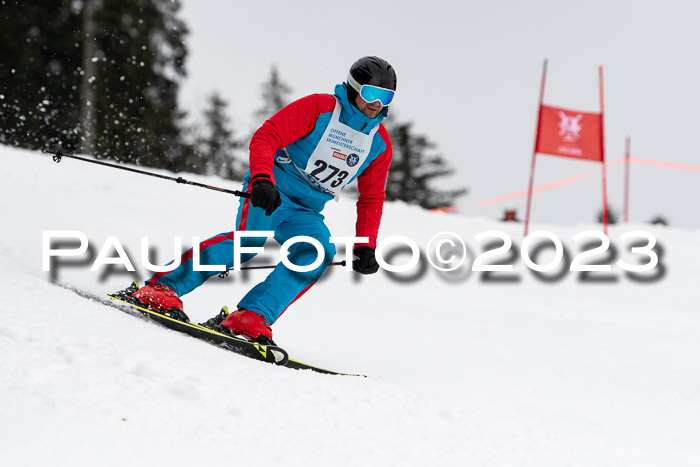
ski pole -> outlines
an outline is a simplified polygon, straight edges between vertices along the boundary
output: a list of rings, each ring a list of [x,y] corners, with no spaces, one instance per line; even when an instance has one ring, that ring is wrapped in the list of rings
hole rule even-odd
[[[278,265],[265,265],[263,266],[254,266],[242,267],[238,270],[246,270],[269,269],[273,269]],[[337,262],[332,262],[327,266],[343,266],[347,265],[345,260]],[[218,277],[225,278],[229,275],[229,271],[233,271],[233,267],[220,273]]]
[[[234,195],[245,198],[249,198],[251,194],[236,190],[230,190],[200,183],[187,180],[181,177],[176,178],[155,173],[131,168],[96,160],[93,160],[65,153],[60,148],[55,150],[55,152],[48,152],[53,155],[53,162],[60,163],[63,157],[66,157],[109,167],[164,179],[177,182],[177,183],[200,187]]]

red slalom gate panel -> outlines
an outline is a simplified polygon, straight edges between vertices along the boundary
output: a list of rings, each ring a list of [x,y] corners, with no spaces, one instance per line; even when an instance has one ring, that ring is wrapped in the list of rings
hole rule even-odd
[[[602,162],[604,161],[602,121],[602,114],[582,112],[555,107],[543,105],[540,107],[539,124],[535,152],[553,155]]]

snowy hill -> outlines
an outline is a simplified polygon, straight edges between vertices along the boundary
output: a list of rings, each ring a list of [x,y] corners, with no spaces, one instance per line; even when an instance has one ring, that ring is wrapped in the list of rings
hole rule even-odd
[[[644,255],[634,254],[620,236],[635,229],[652,233],[662,248],[659,265],[648,273],[628,274],[613,265],[612,271],[588,276],[557,269],[538,278],[514,249],[522,244],[522,225],[434,213],[396,203],[386,205],[380,237],[409,236],[424,250],[437,232],[454,232],[470,246],[469,263],[489,240],[478,242],[473,237],[497,229],[514,239],[513,252],[488,261],[514,264],[514,272],[489,275],[464,268],[453,274],[440,273],[427,263],[418,279],[416,269],[395,276],[384,271],[364,278],[335,267],[274,325],[275,338],[293,358],[337,371],[366,374],[368,378],[326,376],[259,363],[175,333],[88,300],[50,282],[51,274],[42,270],[42,233],[46,231],[81,231],[90,240],[89,252],[54,270],[55,281],[102,295],[149,276],[141,264],[141,236],[148,236],[158,265],[173,256],[173,238],[179,236],[187,247],[195,236],[203,238],[232,229],[238,200],[231,196],[66,159],[56,166],[47,155],[0,147],[0,217],[3,225],[0,250],[0,464],[11,466],[60,465],[294,465],[691,466],[700,464],[700,311],[697,287],[700,280],[700,232],[640,225],[614,226],[609,233],[618,255],[597,260],[645,263]],[[231,306],[266,273],[257,271],[213,279],[183,299],[193,320],[205,320],[225,304]],[[90,271],[93,260],[109,237],[117,237],[136,267],[136,274],[125,274],[122,269]],[[346,196],[323,212],[334,236],[354,236],[354,202]],[[549,230],[562,241],[570,258],[582,249],[573,236],[599,226],[582,224],[574,228],[535,224],[531,230]],[[190,179],[234,189],[239,187],[224,180],[185,175]],[[269,250],[256,264],[276,262],[275,249]],[[552,252],[547,250],[535,262],[547,263]],[[402,253],[391,260],[398,265],[408,259]]]

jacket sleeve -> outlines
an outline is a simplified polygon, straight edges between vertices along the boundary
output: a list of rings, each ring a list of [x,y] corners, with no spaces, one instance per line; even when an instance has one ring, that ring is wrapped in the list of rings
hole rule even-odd
[[[249,160],[251,176],[251,181],[261,178],[269,179],[274,185],[274,155],[279,150],[307,135],[314,129],[319,115],[325,112],[332,112],[336,101],[334,96],[327,94],[313,94],[293,102],[283,108],[264,123],[254,134],[249,145],[250,153]]]
[[[369,242],[355,244],[354,249],[363,246],[368,246],[376,249],[376,241],[383,210],[383,206],[386,196],[386,188],[389,170],[392,158],[392,146],[388,133],[382,124],[377,132],[385,142],[386,148],[358,177],[358,185],[359,197],[357,203],[356,237],[369,237]]]

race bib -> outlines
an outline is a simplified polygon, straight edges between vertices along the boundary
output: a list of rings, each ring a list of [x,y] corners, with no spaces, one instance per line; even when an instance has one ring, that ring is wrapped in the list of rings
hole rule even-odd
[[[356,130],[338,121],[342,106],[336,99],[336,105],[330,121],[323,135],[303,170],[313,185],[318,187],[325,191],[334,195],[353,179],[369,155],[373,139],[379,125],[374,127],[368,135]]]

